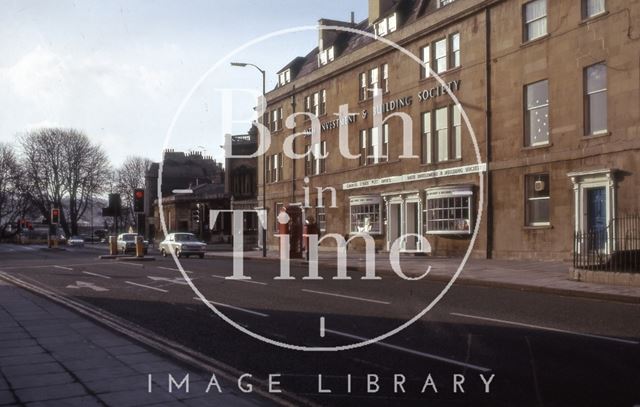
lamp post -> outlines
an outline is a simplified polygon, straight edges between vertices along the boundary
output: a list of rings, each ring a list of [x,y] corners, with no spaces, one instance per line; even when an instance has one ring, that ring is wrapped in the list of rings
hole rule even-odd
[[[239,67],[243,67],[250,66],[255,68],[261,73],[262,77],[262,95],[266,102],[266,72],[255,64],[238,62],[231,62],[231,66]],[[262,197],[263,209],[266,212],[266,161],[263,153],[262,159],[263,163],[262,167],[263,173],[263,193]],[[262,256],[265,257],[267,256],[267,244],[266,242],[267,234],[266,230],[267,224],[266,221],[264,227],[262,231]]]

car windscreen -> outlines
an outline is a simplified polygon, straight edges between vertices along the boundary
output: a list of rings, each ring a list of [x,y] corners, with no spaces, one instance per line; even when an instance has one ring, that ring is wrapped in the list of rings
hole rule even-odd
[[[73,236],[69,239],[74,240],[85,240],[82,237],[78,236]]]
[[[175,235],[175,241],[182,242],[197,242],[198,240],[194,235],[190,234],[179,234]]]
[[[127,241],[135,241],[135,236],[137,235],[132,234],[122,235],[122,240]]]

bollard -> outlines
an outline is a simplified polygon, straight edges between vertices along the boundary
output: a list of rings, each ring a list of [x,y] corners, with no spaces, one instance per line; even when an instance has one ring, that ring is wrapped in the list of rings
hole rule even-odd
[[[136,236],[135,242],[136,246],[136,257],[144,257],[144,250],[143,237],[141,236]]]
[[[108,239],[109,245],[109,254],[112,255],[116,255],[117,253],[117,237],[115,236],[109,236],[109,241]]]

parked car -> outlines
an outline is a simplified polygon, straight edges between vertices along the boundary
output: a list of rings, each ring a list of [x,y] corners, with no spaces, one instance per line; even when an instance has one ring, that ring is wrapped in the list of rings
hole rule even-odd
[[[159,247],[161,254],[165,257],[173,251],[178,258],[194,255],[204,258],[206,246],[206,244],[202,242],[192,233],[172,233],[166,236],[165,240],[160,243]]]
[[[70,246],[80,247],[84,247],[85,239],[80,236],[71,236],[67,241],[67,245]]]
[[[136,238],[138,235],[134,233],[124,233],[117,236],[117,251],[125,255],[128,252],[135,252],[136,248]],[[144,250],[144,254],[148,254],[148,249],[149,243],[147,240],[143,240]]]

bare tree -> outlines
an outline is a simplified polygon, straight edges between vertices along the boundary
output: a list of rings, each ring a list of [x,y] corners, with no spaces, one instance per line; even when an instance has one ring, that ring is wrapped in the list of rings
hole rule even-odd
[[[20,138],[24,162],[25,180],[29,188],[29,195],[33,203],[47,220],[49,220],[51,207],[61,208],[61,225],[66,235],[77,234],[79,220],[86,210],[92,196],[103,192],[108,178],[109,164],[106,155],[100,146],[91,143],[87,135],[75,129],[45,128],[31,132]],[[68,202],[68,208],[64,207],[65,198]]]
[[[17,157],[12,148],[8,144],[0,143],[0,237],[4,235],[9,225],[15,224],[17,220],[27,212],[29,208],[22,182],[22,172]]]
[[[135,222],[133,209],[134,195],[135,188],[145,188],[145,173],[152,161],[146,158],[137,156],[128,156],[116,172],[116,185],[117,191],[121,194],[123,203],[128,210],[126,218],[130,225]]]

